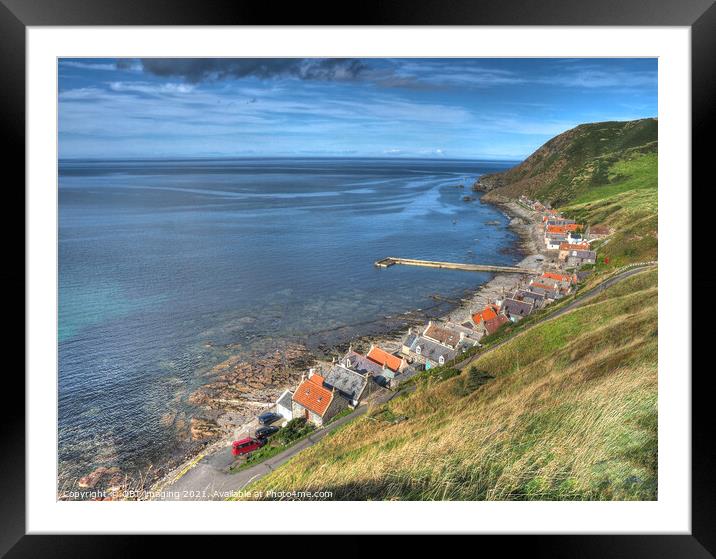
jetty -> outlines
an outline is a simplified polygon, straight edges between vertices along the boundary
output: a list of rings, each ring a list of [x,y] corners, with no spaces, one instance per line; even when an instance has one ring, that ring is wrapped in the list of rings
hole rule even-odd
[[[477,272],[510,273],[539,275],[541,271],[521,267],[463,263],[446,262],[403,258],[391,257],[386,257],[375,262],[374,265],[381,268],[387,268],[396,264],[414,266],[459,270]]]

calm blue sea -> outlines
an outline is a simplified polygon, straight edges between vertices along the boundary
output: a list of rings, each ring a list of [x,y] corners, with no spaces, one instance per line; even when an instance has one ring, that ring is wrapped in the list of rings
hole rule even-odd
[[[374,268],[373,261],[386,256],[507,264],[516,262],[515,235],[507,229],[507,218],[492,206],[462,200],[479,174],[505,169],[513,163],[481,161],[350,159],[216,159],[181,161],[61,161],[59,168],[59,431],[60,481],[83,475],[98,465],[118,465],[130,473],[159,463],[181,447],[173,427],[163,425],[161,417],[169,413],[192,414],[185,397],[206,380],[201,374],[228,356],[227,344],[248,351],[268,347],[280,340],[295,339],[312,345],[338,343],[352,336],[380,331],[385,317],[436,305],[431,295],[457,296],[490,279],[486,274],[408,267]]]

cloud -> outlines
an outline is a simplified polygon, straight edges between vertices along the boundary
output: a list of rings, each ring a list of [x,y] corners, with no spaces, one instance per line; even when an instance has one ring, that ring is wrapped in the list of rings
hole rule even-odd
[[[177,94],[188,93],[194,90],[195,85],[182,83],[173,83],[151,84],[143,82],[110,82],[109,87],[112,91],[121,92],[132,92],[148,94]]]
[[[349,58],[314,59],[294,58],[234,58],[230,59],[208,58],[173,58],[169,59],[149,58],[140,60],[144,71],[158,77],[179,77],[191,83],[195,83],[233,78],[255,77],[265,79],[280,77],[291,77],[303,80],[330,81],[350,80],[357,79],[367,66],[362,60]]]
[[[98,63],[77,61],[67,60],[60,60],[59,64],[63,67],[72,68],[86,69],[91,70],[96,70],[113,71],[117,69],[116,64],[108,63]]]

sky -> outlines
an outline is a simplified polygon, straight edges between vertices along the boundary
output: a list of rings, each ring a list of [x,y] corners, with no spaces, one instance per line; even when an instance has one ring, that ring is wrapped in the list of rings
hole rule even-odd
[[[225,59],[62,59],[58,60],[59,158],[266,157],[398,157],[521,160],[554,136],[581,123],[657,117],[657,59],[538,59],[534,58],[376,59],[231,58]]]

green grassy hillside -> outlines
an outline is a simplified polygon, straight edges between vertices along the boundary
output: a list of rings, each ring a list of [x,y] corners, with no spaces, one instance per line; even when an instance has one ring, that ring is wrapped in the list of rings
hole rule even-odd
[[[557,208],[581,197],[589,197],[592,190],[599,189],[619,180],[619,172],[615,168],[623,158],[642,153],[657,153],[658,124],[656,119],[643,119],[634,121],[593,123],[581,125],[555,137],[537,150],[521,164],[505,172],[482,176],[479,182],[501,196],[515,198],[523,194],[551,204]]]
[[[657,493],[657,272],[646,270],[608,289],[587,305],[521,333],[504,345],[483,355],[459,375],[440,382],[436,377],[419,384],[416,392],[369,411],[369,415],[347,424],[249,488],[259,490],[333,490],[335,499],[460,500],[655,500]]]
[[[597,271],[634,262],[657,260],[658,204],[658,163],[657,122],[655,118],[627,122],[611,122],[582,125],[558,136],[540,148],[520,165],[503,173],[486,177],[487,183],[496,187],[483,197],[486,201],[517,197],[523,194],[550,204],[572,218],[586,225],[607,225],[615,232],[609,238],[593,244],[598,253]]]

